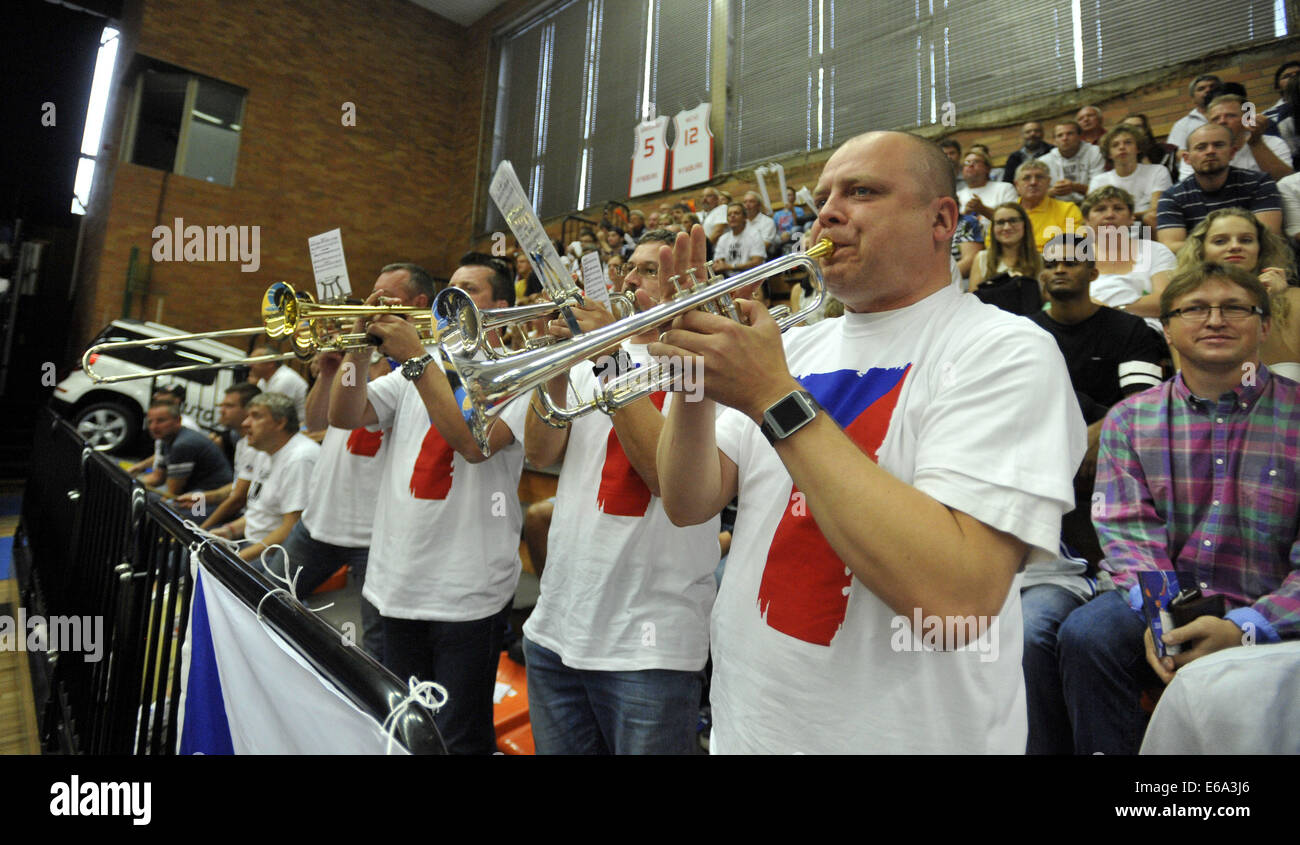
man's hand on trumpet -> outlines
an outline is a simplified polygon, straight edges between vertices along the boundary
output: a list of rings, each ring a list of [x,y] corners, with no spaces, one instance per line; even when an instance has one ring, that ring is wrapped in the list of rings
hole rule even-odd
[[[681,315],[649,350],[653,356],[670,356],[677,361],[694,360],[696,382],[702,386],[705,397],[739,410],[759,422],[766,409],[792,391],[800,389],[799,383],[789,374],[779,328],[763,306],[751,300],[738,299],[736,305],[747,326],[722,316],[698,310]],[[703,268],[705,260],[705,239],[702,227],[696,225],[689,236],[682,232],[672,248],[665,246],[660,249],[660,273],[670,277],[688,267]]]
[[[401,362],[421,357],[426,353],[418,330],[414,324],[397,315],[381,314],[371,318],[366,326],[360,329],[369,335],[380,340],[379,350],[393,360]]]

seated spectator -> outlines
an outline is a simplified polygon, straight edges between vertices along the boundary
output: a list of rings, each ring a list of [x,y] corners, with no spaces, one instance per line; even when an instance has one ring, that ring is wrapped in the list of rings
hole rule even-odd
[[[794,216],[795,227],[801,229],[812,223],[816,216],[816,212],[808,205],[799,202],[797,193],[793,187],[788,186],[786,190],[786,207],[793,212]]]
[[[1188,94],[1194,106],[1189,113],[1175,123],[1166,139],[1167,143],[1175,146],[1181,152],[1188,149],[1188,140],[1192,131],[1208,122],[1207,110],[1210,97],[1215,88],[1221,85],[1223,81],[1215,74],[1202,74],[1194,79],[1189,85]]]
[[[1009,155],[1004,166],[1003,180],[1010,183],[1014,180],[1018,168],[1023,163],[1040,158],[1055,148],[1044,141],[1044,131],[1041,123],[1037,121],[1030,121],[1023,124],[1021,132],[1022,142],[1022,147]]]
[[[1275,181],[1292,173],[1290,149],[1282,138],[1265,133],[1267,120],[1261,117],[1253,128],[1244,126],[1242,120],[1244,97],[1232,94],[1222,94],[1214,98],[1209,104],[1207,113],[1211,122],[1227,127],[1232,134],[1232,148],[1236,151],[1229,163],[1234,167],[1267,174]],[[1179,177],[1184,180],[1192,175],[1192,168],[1185,159],[1180,168]]]
[[[974,214],[980,217],[982,225],[986,228],[992,216],[992,209],[1001,204],[1015,201],[1017,197],[1014,185],[1007,182],[993,181],[991,174],[991,162],[986,152],[973,148],[963,159],[963,174],[965,186],[957,190],[958,204],[963,214]]]
[[[964,214],[959,217],[957,228],[952,240],[952,258],[963,282],[969,279],[976,258],[984,248],[984,231],[978,216],[974,214]]]
[[[1174,254],[1164,245],[1133,233],[1134,200],[1126,190],[1112,186],[1104,186],[1092,192],[1085,198],[1082,210],[1094,235],[1098,276],[1091,286],[1091,297],[1098,303],[1144,318],[1156,333],[1164,334],[1158,319],[1160,296],[1168,282],[1176,262]]]
[[[711,242],[716,244],[717,239],[726,229],[726,222],[727,206],[721,202],[721,196],[717,189],[707,185],[701,193],[700,202],[703,217],[702,222],[706,235]]]
[[[1057,124],[1054,130],[1055,149],[1038,159],[1050,168],[1051,179],[1050,196],[1064,202],[1078,203],[1088,191],[1088,185],[1093,176],[1102,172],[1105,162],[1101,150],[1093,144],[1082,141],[1078,124],[1072,121]]]
[[[610,287],[616,290],[620,288],[625,274],[625,268],[626,262],[621,254],[615,254],[610,256],[605,265],[607,278]]]
[[[1138,749],[1147,719],[1139,701],[1143,688],[1169,683],[1182,667],[1212,653],[1250,642],[1262,645],[1300,636],[1300,582],[1296,578],[1298,494],[1294,455],[1283,449],[1277,433],[1300,430],[1300,385],[1272,375],[1259,358],[1259,347],[1269,325],[1269,294],[1254,276],[1234,266],[1206,263],[1176,274],[1161,299],[1167,339],[1179,354],[1181,369],[1175,378],[1116,405],[1102,424],[1093,517],[1117,591],[1105,592],[1068,616],[1057,637],[1064,696],[1077,753],[1134,754]],[[1206,615],[1164,633],[1164,644],[1181,646],[1180,653],[1159,658],[1142,614],[1138,572],[1176,572],[1181,586],[1224,596],[1229,610],[1224,618]]]
[[[183,427],[181,420],[180,406],[170,401],[153,401],[147,411],[146,424],[151,435],[159,445],[152,471],[140,480],[147,487],[172,499],[188,491],[204,491],[231,483],[231,468],[217,445],[204,435]]]
[[[960,143],[954,139],[949,138],[939,141],[939,145],[952,164],[953,173],[956,181],[956,187],[959,191],[963,186],[962,165],[963,158]]]
[[[981,152],[991,163],[991,155],[987,145],[980,143],[970,145],[969,152]],[[1003,180],[1004,168],[995,166],[990,169],[988,177],[990,180],[999,182]]]
[[[1159,165],[1168,172],[1171,182],[1176,179],[1178,167],[1181,161],[1177,147],[1166,142],[1159,141],[1155,135],[1145,114],[1134,113],[1127,116],[1121,121],[1121,125],[1127,125],[1140,130],[1139,159],[1141,163]],[[1105,149],[1103,144],[1103,154]]]
[[[631,209],[628,215],[629,225],[627,235],[635,240],[645,231],[646,227],[645,213],[638,209]]]
[[[1279,192],[1283,209],[1283,231],[1293,250],[1300,250],[1300,173],[1294,173],[1276,182]]]
[[[181,419],[183,427],[202,434],[206,433],[192,416],[184,412],[187,393],[185,386],[180,383],[156,388],[153,396],[153,400],[171,402],[177,405],[181,412]]]
[[[1003,275],[1019,276],[1037,279],[1042,269],[1041,256],[1034,246],[1035,241],[1032,224],[1023,208],[1016,202],[1006,202],[993,209],[990,237],[986,237],[986,249],[976,254],[972,265],[969,290],[973,293],[986,282]]]
[[[264,392],[250,400],[244,428],[250,446],[257,450],[245,516],[212,531],[219,536],[247,541],[241,548],[238,556],[249,562],[259,561],[262,551],[286,540],[311,498],[311,479],[321,446],[299,431],[299,421],[293,401],[282,394]]]
[[[175,503],[177,507],[190,509],[193,516],[202,519],[199,527],[206,528],[222,524],[238,516],[244,507],[250,482],[254,452],[243,435],[242,423],[247,413],[248,402],[261,392],[255,385],[243,382],[231,386],[224,395],[218,411],[222,432],[212,436],[212,440],[220,448],[232,468],[232,480],[225,485],[179,496]],[[216,508],[209,514],[208,508]]]
[[[1040,160],[1027,162],[1021,165],[1016,173],[1015,184],[1020,204],[1025,210],[1031,223],[1035,240],[1034,249],[1039,252],[1046,242],[1057,234],[1077,231],[1083,224],[1083,218],[1077,206],[1071,202],[1064,202],[1048,196],[1050,173],[1050,167]]]
[[[1170,354],[1162,338],[1149,330],[1141,319],[1091,302],[1088,286],[1098,273],[1089,256],[1093,251],[1088,239],[1062,235],[1052,240],[1044,250],[1042,278],[1049,308],[1027,317],[1054,336],[1064,358],[1084,421],[1088,424],[1088,448],[1075,479],[1077,521],[1090,532],[1087,522],[1102,420],[1111,406],[1128,395],[1148,389],[1162,381],[1162,362]],[[1064,549],[1056,560],[1031,563],[1026,567],[1021,595],[1025,626],[1024,666],[1029,720],[1028,754],[1069,754],[1073,748],[1061,688],[1056,642],[1058,629],[1066,617],[1096,594],[1096,569]],[[1062,526],[1069,528],[1072,514],[1066,514]],[[1085,539],[1086,544],[1095,547],[1095,535]]]
[[[1201,262],[1212,262],[1235,266],[1257,276],[1262,285],[1269,291],[1272,315],[1271,328],[1261,347],[1260,358],[1274,374],[1300,382],[1300,311],[1300,289],[1288,284],[1293,268],[1291,253],[1284,240],[1267,229],[1256,216],[1243,209],[1229,208],[1215,211],[1194,229],[1178,256],[1178,272],[1189,271]]]
[[[532,266],[526,253],[521,250],[515,254],[514,260],[515,264],[515,277],[516,299],[540,293],[544,290],[541,282]]]
[[[780,244],[773,219],[761,211],[762,202],[758,194],[753,191],[747,191],[744,196],[742,205],[749,225],[755,228],[756,232],[762,239],[768,251],[772,251]]]
[[[603,261],[607,262],[612,255],[618,255],[622,257],[626,257],[625,249],[626,245],[625,235],[622,229],[618,227],[612,227],[607,230],[603,244],[601,246],[601,256]]]
[[[1300,62],[1288,62],[1281,67],[1275,75],[1276,85],[1281,97],[1275,105],[1263,113],[1268,122],[1265,131],[1282,139],[1287,145],[1290,152],[1289,164],[1295,169],[1300,169],[1300,132],[1297,132],[1296,117],[1300,112]]]
[[[1096,106],[1087,105],[1079,109],[1075,117],[1075,121],[1079,128],[1080,136],[1083,142],[1096,145],[1107,132],[1104,126],[1102,113]]]
[[[646,228],[649,230],[653,230],[661,227],[660,214],[656,211],[651,211],[646,217]]]
[[[1108,132],[1102,143],[1102,150],[1114,168],[1093,175],[1088,187],[1088,194],[1104,186],[1115,186],[1127,192],[1133,198],[1135,214],[1139,216],[1143,225],[1154,231],[1157,223],[1157,209],[1160,195],[1172,185],[1168,170],[1157,164],[1144,164],[1138,162],[1139,151],[1144,140],[1141,130],[1121,123]]]
[[[270,392],[284,394],[293,400],[298,420],[304,419],[304,405],[308,387],[306,379],[293,368],[278,361],[267,361],[253,364],[249,368],[248,381],[256,385],[264,393]],[[265,345],[252,350],[251,356],[265,356],[277,354],[275,350]]]
[[[746,207],[739,203],[732,203],[728,208],[728,230],[720,236],[716,245],[712,265],[714,272],[725,277],[761,264],[766,259],[766,247],[755,224],[746,220]]]
[[[1161,196],[1158,206],[1158,239],[1176,253],[1186,240],[1186,233],[1217,208],[1239,207],[1251,210],[1272,232],[1281,233],[1281,203],[1276,184],[1265,174],[1232,167],[1227,163],[1232,155],[1232,136],[1228,127],[1217,124],[1207,124],[1194,131],[1188,139],[1189,148],[1185,155],[1193,167],[1194,175],[1176,184]]]

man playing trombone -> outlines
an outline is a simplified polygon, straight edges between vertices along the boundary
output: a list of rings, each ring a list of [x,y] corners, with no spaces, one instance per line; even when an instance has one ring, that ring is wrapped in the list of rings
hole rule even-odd
[[[657,471],[665,511],[680,526],[710,521],[739,491],[739,507],[728,566],[713,613],[712,750],[722,753],[967,752],[1024,753],[1026,736],[1018,573],[1024,562],[1056,553],[1062,514],[1073,506],[1072,477],[1084,450],[1084,429],[1061,355],[1048,335],[951,287],[947,262],[958,215],[951,163],[935,144],[904,133],[876,132],[851,139],[828,160],[815,190],[818,217],[810,237],[831,239],[835,251],[823,264],[827,289],[847,307],[843,318],[792,331],[783,340],[767,311],[747,300],[739,303],[749,326],[699,311],[687,313],[650,348],[653,354],[695,358],[707,401],[673,403],[657,449]],[[699,228],[660,255],[660,273],[699,264],[705,245]]]
[[[708,617],[715,593],[714,571],[719,559],[717,515],[685,529],[671,525],[661,506],[654,454],[664,422],[665,393],[658,392],[627,405],[611,415],[589,413],[559,427],[542,421],[538,396],[526,424],[526,450],[530,463],[543,468],[563,461],[547,547],[547,560],[537,605],[524,627],[532,733],[539,754],[682,754],[694,751],[704,667],[708,657]],[[660,249],[673,242],[674,234],[659,228],[643,235],[628,262],[624,286],[645,305],[666,298],[673,288],[658,266]],[[598,385],[592,364],[585,361],[549,381],[550,400],[560,406],[591,398]],[[650,364],[646,346],[664,327],[652,327],[622,344],[625,366]],[[573,310],[584,332],[613,319],[607,311],[596,307]],[[560,319],[550,323],[552,333],[564,338],[571,333]],[[681,393],[668,400],[670,404],[690,399]],[[603,355],[602,363],[612,371],[614,359]]]

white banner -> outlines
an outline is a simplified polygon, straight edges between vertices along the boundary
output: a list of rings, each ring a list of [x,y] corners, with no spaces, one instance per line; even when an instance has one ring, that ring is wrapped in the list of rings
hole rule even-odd
[[[675,137],[673,146],[672,191],[712,179],[713,174],[713,138],[709,126],[711,107],[708,102],[701,102],[697,107],[679,112],[674,118]]]
[[[638,125],[635,132],[635,149],[632,160],[629,191],[629,198],[663,191],[666,183],[668,150],[666,142],[666,132],[669,119],[665,115]]]

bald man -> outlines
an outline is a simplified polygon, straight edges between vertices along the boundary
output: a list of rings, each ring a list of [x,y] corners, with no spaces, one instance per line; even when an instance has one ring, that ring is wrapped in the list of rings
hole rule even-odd
[[[1018,572],[1024,563],[1056,556],[1062,514],[1073,507],[1072,477],[1085,449],[1085,430],[1060,352],[1051,337],[1030,323],[966,296],[949,281],[949,252],[958,217],[951,164],[935,144],[906,133],[876,132],[851,139],[828,160],[814,193],[818,215],[810,236],[831,239],[836,251],[821,263],[829,292],[845,304],[845,316],[782,335],[764,308],[741,299],[747,326],[699,311],[687,313],[651,347],[652,354],[694,357],[706,399],[672,403],[656,456],[663,506],[675,525],[709,520],[743,489],[726,573],[712,618],[712,750],[721,753],[1024,753],[1027,735]],[[672,273],[702,261],[702,230],[661,251],[660,273]]]

